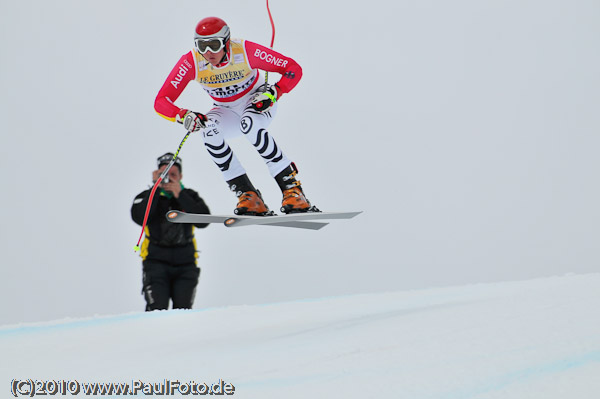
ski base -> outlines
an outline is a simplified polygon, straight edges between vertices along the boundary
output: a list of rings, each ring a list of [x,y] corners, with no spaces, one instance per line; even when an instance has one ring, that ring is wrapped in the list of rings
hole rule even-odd
[[[237,227],[253,225],[262,225],[298,228],[314,230],[318,230],[327,225],[329,222],[316,222],[313,220],[342,219],[350,219],[363,212],[318,212],[296,213],[280,215],[264,216],[226,215],[211,215],[186,213],[181,211],[169,211],[166,215],[167,220],[173,223],[222,223],[227,227]]]

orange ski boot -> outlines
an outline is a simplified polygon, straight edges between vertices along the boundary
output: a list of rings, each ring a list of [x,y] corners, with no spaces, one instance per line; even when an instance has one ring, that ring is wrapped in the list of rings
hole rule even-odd
[[[258,191],[245,191],[239,196],[238,203],[233,212],[237,215],[250,215],[263,216],[269,214],[269,210]]]
[[[259,216],[272,215],[273,213],[265,204],[260,193],[253,185],[246,174],[244,174],[231,180],[227,181],[231,191],[235,193],[238,198],[238,203],[233,212],[237,215],[254,215]]]
[[[310,202],[306,198],[300,186],[294,187],[283,191],[283,198],[282,202],[281,211],[287,214],[290,213],[308,212],[312,208]]]
[[[275,178],[282,191],[283,195],[282,205],[280,209],[283,212],[287,214],[291,213],[310,212],[321,212],[308,201],[302,189],[300,181],[296,179],[297,169],[293,163],[278,174]]]

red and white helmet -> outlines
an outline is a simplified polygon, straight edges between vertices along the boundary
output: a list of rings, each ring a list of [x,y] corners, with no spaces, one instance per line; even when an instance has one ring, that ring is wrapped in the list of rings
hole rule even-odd
[[[207,17],[198,22],[196,27],[194,41],[196,50],[202,54],[204,54],[209,51],[216,53],[228,45],[230,38],[230,30],[227,24],[221,19],[217,17]]]

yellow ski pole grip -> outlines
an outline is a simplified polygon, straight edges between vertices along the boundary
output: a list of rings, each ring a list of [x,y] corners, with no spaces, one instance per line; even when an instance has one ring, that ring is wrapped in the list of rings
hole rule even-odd
[[[274,95],[267,91],[263,93],[266,97],[268,97],[274,104],[276,101],[276,99]]]

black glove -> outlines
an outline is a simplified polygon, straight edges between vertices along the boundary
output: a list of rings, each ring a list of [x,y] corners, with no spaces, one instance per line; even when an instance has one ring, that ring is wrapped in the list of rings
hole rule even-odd
[[[253,109],[259,112],[265,112],[272,108],[277,100],[278,96],[276,85],[272,86],[269,86],[266,91],[262,91],[256,92],[251,100],[251,105]]]

